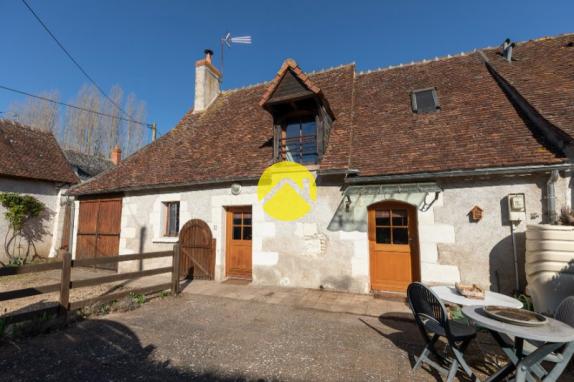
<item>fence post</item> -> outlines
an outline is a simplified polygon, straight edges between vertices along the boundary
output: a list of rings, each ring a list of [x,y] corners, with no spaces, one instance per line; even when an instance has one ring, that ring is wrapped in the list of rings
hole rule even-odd
[[[179,283],[180,261],[180,246],[178,242],[177,244],[175,244],[173,249],[172,280],[172,293],[174,296],[179,294]]]
[[[70,252],[64,252],[62,258],[62,270],[61,274],[60,297],[60,310],[62,314],[67,315],[69,306],[70,285],[71,277],[71,262],[72,260]]]

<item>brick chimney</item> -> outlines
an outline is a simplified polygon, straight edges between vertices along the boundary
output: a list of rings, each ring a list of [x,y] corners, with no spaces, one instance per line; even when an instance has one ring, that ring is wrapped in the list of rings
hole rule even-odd
[[[220,92],[220,83],[221,73],[213,66],[212,62],[213,50],[205,49],[205,58],[196,62],[195,89],[194,112],[200,112],[206,110],[211,103],[217,96]]]
[[[118,144],[112,149],[111,156],[111,160],[114,165],[118,165],[121,160],[121,152],[122,152]]]

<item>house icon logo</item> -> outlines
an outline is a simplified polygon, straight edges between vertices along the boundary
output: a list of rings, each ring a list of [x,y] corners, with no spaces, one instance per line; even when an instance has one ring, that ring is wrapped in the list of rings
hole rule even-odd
[[[304,166],[294,162],[286,161],[281,161],[265,169],[259,180],[257,188],[257,194],[258,198],[263,204],[263,208],[267,215],[278,220],[285,221],[293,221],[301,218],[311,211],[312,204],[316,199],[317,193],[315,179],[312,173],[307,170]]]

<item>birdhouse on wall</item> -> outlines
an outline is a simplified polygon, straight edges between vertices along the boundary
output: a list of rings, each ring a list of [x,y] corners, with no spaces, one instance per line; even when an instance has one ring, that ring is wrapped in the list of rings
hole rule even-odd
[[[479,206],[475,206],[470,210],[469,214],[470,220],[473,222],[477,222],[481,220],[483,216],[483,208],[482,210]]]

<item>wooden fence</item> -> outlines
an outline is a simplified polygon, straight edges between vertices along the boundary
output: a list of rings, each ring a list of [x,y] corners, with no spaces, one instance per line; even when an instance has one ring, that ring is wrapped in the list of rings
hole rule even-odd
[[[179,294],[179,273],[180,261],[179,256],[180,252],[177,245],[173,251],[156,252],[108,257],[80,259],[72,260],[70,253],[64,253],[62,261],[42,264],[0,268],[0,283],[1,277],[29,273],[39,273],[54,270],[61,270],[61,279],[59,283],[0,292],[0,302],[28,297],[48,293],[59,292],[59,306],[52,307],[14,314],[8,314],[0,317],[5,325],[28,320],[42,314],[54,314],[65,315],[69,312],[89,305],[116,300],[131,294],[145,294],[154,293],[170,289],[174,295]],[[117,263],[126,261],[143,260],[164,257],[172,257],[172,266],[134,272],[122,273],[72,281],[71,277],[72,269],[80,267],[87,267],[109,263]],[[95,286],[118,281],[131,280],[164,273],[171,273],[171,282],[128,290],[99,296],[78,301],[70,302],[70,290],[84,287]]]

